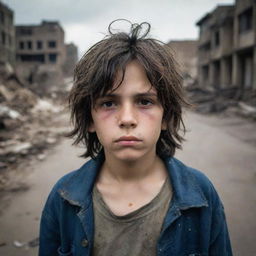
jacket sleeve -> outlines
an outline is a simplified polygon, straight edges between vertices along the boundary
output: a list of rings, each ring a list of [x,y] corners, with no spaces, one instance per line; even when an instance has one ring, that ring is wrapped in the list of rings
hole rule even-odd
[[[232,250],[229,235],[224,209],[223,205],[216,192],[217,197],[214,205],[212,219],[212,223],[211,242],[209,251],[209,255],[212,256],[220,256],[218,255],[227,256],[232,256]]]
[[[56,218],[56,214],[54,214],[56,211],[57,204],[56,200],[57,194],[53,189],[48,198],[42,213],[41,218],[40,228],[39,241],[39,256],[47,256],[51,255],[52,256],[59,255],[58,253],[58,249],[60,246],[60,231],[58,219]]]
[[[41,219],[40,230],[40,237],[39,252],[39,256],[59,255],[58,252],[57,253],[60,243],[59,234],[58,230],[58,226],[55,222],[50,215],[49,215],[44,211],[43,211]]]

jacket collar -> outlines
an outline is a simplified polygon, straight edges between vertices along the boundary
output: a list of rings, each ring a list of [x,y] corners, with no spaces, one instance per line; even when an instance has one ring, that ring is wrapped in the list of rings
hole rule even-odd
[[[208,206],[207,201],[202,191],[194,177],[185,165],[178,160],[177,159],[168,157],[168,158],[163,159],[167,168],[172,185],[173,191],[173,199],[175,204],[175,208],[183,210],[193,207],[199,207]],[[79,170],[75,172],[59,190],[60,195],[72,205],[81,206],[85,211],[91,202],[93,196],[91,196],[94,183],[96,179],[99,170],[104,160],[104,155],[102,151],[96,158],[89,161],[82,166]]]
[[[183,210],[190,208],[208,206],[208,203],[201,188],[200,188],[198,179],[197,181],[194,174],[193,176],[193,172],[197,171],[188,167],[181,162],[175,158],[165,158],[164,160],[169,174],[173,190],[173,200],[176,208]]]
[[[104,153],[99,153],[97,157],[88,161],[69,178],[67,180],[61,187],[58,191],[62,198],[68,201],[71,205],[75,205],[84,208],[84,210],[87,209],[91,201],[91,196],[94,184],[98,174],[100,168],[104,161]]]

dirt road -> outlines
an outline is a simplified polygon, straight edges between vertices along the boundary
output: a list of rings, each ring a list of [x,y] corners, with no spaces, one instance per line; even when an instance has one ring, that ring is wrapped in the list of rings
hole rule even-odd
[[[185,142],[183,151],[178,151],[176,157],[190,165],[201,170],[211,179],[219,193],[225,206],[226,214],[235,256],[256,256],[256,245],[255,241],[256,233],[256,224],[255,220],[256,212],[256,139],[255,124],[247,124],[239,119],[233,118],[221,118],[203,116],[192,113],[188,113],[186,120],[187,128],[191,131],[186,134],[187,141]],[[62,176],[69,171],[77,168],[82,164],[83,160],[77,157],[82,151],[82,149],[70,147],[71,142],[63,139],[61,143],[52,150],[46,160],[38,163],[33,168],[29,167],[27,172],[29,175],[24,178],[23,182],[30,188],[26,191],[10,193],[4,200],[10,203],[2,211],[0,218],[0,255],[9,256],[32,256],[37,255],[37,247],[33,247],[23,246],[18,248],[13,245],[14,240],[18,246],[20,242],[28,242],[34,239],[38,236],[38,227],[42,207],[51,188],[58,178]]]

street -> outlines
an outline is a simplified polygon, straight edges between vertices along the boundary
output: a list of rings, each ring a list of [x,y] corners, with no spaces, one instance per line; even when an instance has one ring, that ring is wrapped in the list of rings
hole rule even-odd
[[[218,192],[224,204],[234,255],[239,256],[256,256],[256,245],[255,241],[256,231],[256,224],[255,220],[256,212],[256,133],[254,128],[255,123],[246,125],[246,121],[234,118],[224,118],[203,116],[192,112],[188,112],[185,117],[185,123],[189,131],[186,135],[187,141],[184,142],[183,151],[177,151],[176,157],[187,164],[204,172],[211,180]],[[48,156],[44,161],[40,162],[26,170],[29,174],[25,176],[23,181],[29,188],[23,191],[10,193],[7,197],[9,203],[1,210],[0,221],[0,255],[9,256],[36,256],[38,247],[32,247],[21,244],[26,243],[38,237],[40,216],[43,205],[52,186],[64,174],[81,166],[84,160],[77,156],[82,153],[83,149],[73,147],[70,140],[63,139],[61,143],[49,152]]]

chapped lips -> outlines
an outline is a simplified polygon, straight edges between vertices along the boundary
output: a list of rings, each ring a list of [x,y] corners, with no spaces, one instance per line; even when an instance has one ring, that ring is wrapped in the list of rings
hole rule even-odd
[[[128,141],[141,141],[141,140],[134,136],[123,136],[121,137],[114,142]]]

